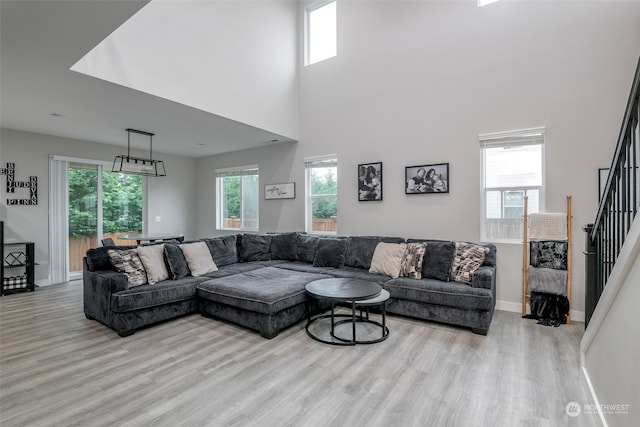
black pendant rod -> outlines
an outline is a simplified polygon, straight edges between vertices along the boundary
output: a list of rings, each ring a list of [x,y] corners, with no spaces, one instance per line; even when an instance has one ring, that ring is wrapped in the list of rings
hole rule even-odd
[[[134,129],[130,128],[125,129],[128,133],[128,157],[130,157],[130,136],[131,132],[143,135],[149,136],[150,138],[150,153],[149,157],[150,161],[153,158],[152,153],[152,137],[156,134],[148,132]]]

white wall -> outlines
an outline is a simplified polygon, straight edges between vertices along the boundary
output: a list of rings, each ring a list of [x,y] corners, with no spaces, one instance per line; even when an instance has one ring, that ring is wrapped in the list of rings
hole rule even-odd
[[[301,148],[301,156],[337,151],[340,165],[339,233],[358,234],[372,233],[470,240],[477,241],[480,236],[479,150],[477,138],[479,133],[543,126],[547,129],[545,152],[546,211],[565,211],[566,194],[573,194],[574,276],[573,310],[584,311],[584,259],[581,253],[583,236],[579,226],[594,220],[597,204],[597,168],[609,166],[640,49],[640,4],[633,2],[501,2],[479,9],[474,2],[338,2],[338,57],[301,70]],[[403,190],[404,166],[450,161],[450,195],[406,196]],[[520,300],[521,245],[498,245],[498,299],[514,303]],[[356,164],[383,160],[384,164],[384,201],[377,204],[356,202]]]
[[[294,143],[282,143],[255,149],[234,152],[215,156],[211,156],[197,160],[198,181],[197,235],[201,237],[230,234],[229,231],[216,230],[216,220],[215,203],[216,197],[215,170],[223,168],[259,164],[260,195],[259,213],[260,217],[260,232],[304,230],[304,177],[301,181],[298,177],[304,176],[304,165],[296,161],[298,144]],[[283,200],[264,200],[264,185],[268,184],[292,182],[296,182],[296,198]]]
[[[151,1],[75,65],[71,69],[244,123],[298,140],[298,119],[296,65],[296,1],[172,1]]]
[[[199,161],[199,180],[211,179],[201,169],[261,162],[260,173],[282,182],[288,175],[297,184],[296,200],[261,203],[261,231],[302,229],[304,223],[303,158],[337,152],[339,161],[339,235],[374,234],[478,241],[480,237],[479,147],[478,133],[546,126],[546,211],[565,211],[567,194],[573,195],[573,300],[574,320],[584,317],[584,278],[583,235],[580,226],[595,219],[598,189],[598,168],[609,167],[640,50],[640,2],[500,2],[478,9],[475,1],[455,2],[415,1],[338,1],[338,56],[307,67],[300,66],[300,141],[297,145],[246,151]],[[521,288],[521,245],[499,244],[498,249],[498,307],[519,310]],[[438,195],[404,195],[404,166],[450,162],[450,193]],[[384,198],[383,202],[357,202],[357,164],[383,161]],[[213,191],[203,195],[199,211],[198,234],[211,233],[215,218],[205,225],[202,216],[214,206]],[[267,215],[281,211],[277,220]]]
[[[615,409],[603,408],[603,414],[608,426],[627,426],[637,424],[640,419],[640,370],[637,365],[640,358],[640,342],[636,325],[640,324],[640,311],[637,307],[640,303],[640,261],[640,220],[637,216],[630,230],[596,309],[581,342],[581,364],[589,379],[599,405],[629,405],[625,408],[620,408],[622,413],[615,413]]]
[[[36,244],[36,260],[39,264],[36,268],[36,280],[42,281],[47,279],[49,274],[48,231],[49,197],[48,192],[49,180],[48,163],[49,155],[57,155],[99,160],[110,161],[118,154],[122,154],[123,147],[62,138],[41,134],[31,133],[2,128],[0,134],[2,145],[0,164],[5,168],[8,161],[16,164],[16,180],[27,180],[29,176],[35,175],[38,179],[38,206],[6,206],[6,181],[4,176],[0,176],[0,216],[5,222],[5,238],[32,241]],[[191,239],[195,234],[195,217],[193,208],[196,203],[195,160],[178,156],[155,154],[153,156],[165,162],[167,177],[147,179],[147,223],[149,232],[181,232]],[[154,218],[161,215],[162,222],[156,223]],[[21,192],[28,198],[28,190],[16,190]],[[8,197],[24,197],[17,194]]]

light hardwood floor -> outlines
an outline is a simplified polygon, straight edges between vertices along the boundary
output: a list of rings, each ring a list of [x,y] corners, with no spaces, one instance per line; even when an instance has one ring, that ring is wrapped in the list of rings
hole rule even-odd
[[[600,426],[597,415],[568,416],[564,409],[569,402],[592,403],[579,366],[579,342],[585,325],[576,322],[556,328],[541,326],[514,313],[496,311],[488,336],[478,336],[468,330],[395,316],[387,317],[391,335],[383,343],[350,347],[335,347],[319,343],[306,336],[303,323],[288,329],[272,340],[231,324],[194,315],[187,316],[150,327],[124,339],[98,322],[84,319],[81,281],[0,297],[0,426],[430,426]]]

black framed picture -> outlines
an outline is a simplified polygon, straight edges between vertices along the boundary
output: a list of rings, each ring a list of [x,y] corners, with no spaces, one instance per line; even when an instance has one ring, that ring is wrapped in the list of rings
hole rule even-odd
[[[382,166],[382,162],[359,164],[358,167],[358,201],[381,201],[383,196]]]
[[[450,184],[449,180],[449,163],[441,163],[437,164],[433,164],[405,167],[405,194],[419,194],[442,193],[449,193]]]

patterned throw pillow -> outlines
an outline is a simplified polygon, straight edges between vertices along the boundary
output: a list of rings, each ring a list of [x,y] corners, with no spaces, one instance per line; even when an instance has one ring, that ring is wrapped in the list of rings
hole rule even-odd
[[[400,273],[400,277],[407,277],[417,279],[422,279],[422,266],[427,244],[425,243],[407,243],[404,257],[401,264]]]
[[[486,255],[488,254],[489,248],[465,242],[456,242],[456,250],[451,273],[451,280],[471,285],[472,283],[473,274],[482,264]]]
[[[147,282],[147,275],[136,249],[122,250],[116,250],[110,249],[108,253],[112,264],[117,271],[125,274],[128,279],[128,287],[130,288],[146,284]]]

